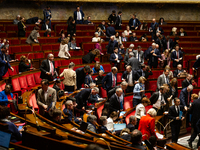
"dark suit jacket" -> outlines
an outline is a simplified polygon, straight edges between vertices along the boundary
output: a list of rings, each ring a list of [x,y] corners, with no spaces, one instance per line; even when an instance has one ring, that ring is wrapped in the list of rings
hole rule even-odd
[[[151,105],[155,104],[157,101],[159,97],[159,92],[154,92],[151,96],[149,100],[151,101]]]
[[[77,104],[78,104],[77,107],[77,108],[81,109],[82,107],[86,107],[87,106],[87,102],[86,102],[89,98],[91,93],[91,89],[87,88],[89,89],[85,89],[80,92],[75,96]]]
[[[111,26],[108,26],[106,29],[106,35],[109,37],[113,35],[115,35],[116,31],[115,33],[115,28]]]
[[[108,54],[112,54],[114,49],[114,47],[118,47],[118,43],[115,39],[114,41],[109,40],[108,49],[107,47],[107,52]]]
[[[128,53],[124,55],[124,64],[127,65],[129,57],[129,54]]]
[[[135,37],[131,36],[130,39],[130,41],[134,41],[137,40],[137,37]]]
[[[8,68],[11,68],[11,66],[7,60],[7,64],[4,60],[4,57],[6,57],[4,53],[3,55],[1,51],[0,52],[0,77],[4,76],[8,70]]]
[[[74,11],[74,19],[77,23],[77,11]],[[80,12],[82,16],[82,21],[84,21],[84,14],[82,10],[80,10]]]
[[[126,38],[125,36],[125,41],[124,41],[124,37],[121,37],[121,40],[122,42],[127,42],[128,40],[127,36]]]
[[[177,62],[174,60],[177,59],[176,51],[173,51],[171,54],[171,59],[173,62],[173,67],[177,67],[178,64],[181,64],[181,61]],[[180,49],[179,51],[179,58],[182,58],[183,57],[183,53]]]
[[[173,119],[174,121],[171,122],[171,125],[181,125],[181,122],[183,121],[179,120],[176,120],[176,117],[179,117],[179,115],[176,110],[175,107],[175,105],[173,105],[169,107],[168,117],[169,119]],[[179,105],[179,109],[181,110],[178,110],[183,112],[183,106]]]
[[[124,49],[120,49],[119,47],[118,52],[119,54],[121,51],[121,54],[125,54],[125,50]]]
[[[150,27],[153,31],[155,29],[155,25],[159,26],[159,25],[156,21],[155,23],[151,23]]]
[[[47,30],[46,25],[46,23],[42,24],[41,30]],[[48,28],[51,28],[49,24],[48,23]]]
[[[85,78],[84,84],[87,84],[89,87],[89,84],[93,82],[92,76],[91,79],[89,75],[88,74]]]
[[[126,128],[130,129],[130,131],[131,133],[134,129],[135,131],[135,126],[130,123],[127,125],[126,124]]]
[[[128,65],[132,66],[132,70],[136,70],[140,69],[141,64],[140,63],[137,58],[133,57],[129,58],[128,61],[127,65]]]
[[[115,25],[116,19],[116,14],[113,16],[111,13],[108,19],[110,22],[111,23],[114,23]],[[112,21],[113,21],[114,22],[112,22]]]
[[[70,34],[71,36],[76,33],[76,24],[70,23],[69,23],[67,30],[67,34]]]
[[[34,18],[30,18],[26,20],[26,24],[34,24],[38,21],[38,17],[32,17]]]
[[[177,91],[173,94],[172,93],[172,89],[171,85],[169,85],[170,91],[169,90],[170,95],[173,95],[172,100],[173,99],[176,97],[178,97],[178,89],[176,85],[175,90]]]
[[[65,115],[69,116],[67,117],[69,121],[72,121],[72,118],[74,118],[75,123],[79,123],[79,121],[73,114],[72,110],[68,110],[66,107],[63,111]]]
[[[102,83],[102,87],[105,89],[110,89],[112,86],[112,72],[107,73],[109,74],[105,74],[107,75],[103,78]],[[116,80],[116,84],[114,85],[117,85],[117,74],[115,74]]]
[[[117,64],[117,61],[115,61],[116,57],[114,53],[113,52],[110,56],[110,61],[114,63],[115,64]],[[122,58],[121,54],[118,54],[118,60],[121,60],[119,61],[123,60],[123,56]]]
[[[173,40],[171,39],[170,38],[167,42],[166,40],[166,45],[167,47],[167,43],[169,40],[169,47],[171,51],[173,48]]]
[[[91,52],[89,52],[89,53],[82,57],[83,63],[89,63],[96,62],[95,59],[96,55],[95,55]]]
[[[121,87],[119,86],[115,86],[114,88],[108,91],[107,96],[109,100],[111,96],[116,93],[116,89]]]
[[[116,23],[115,28],[117,29],[121,29],[121,26],[122,22],[121,15],[119,18],[119,14],[116,19]]]
[[[100,27],[102,31],[103,30],[106,30],[106,26],[101,24],[97,27]]]
[[[102,81],[104,77],[103,75],[102,77],[100,76],[95,77],[98,79],[93,81],[97,84],[95,85],[98,85],[102,84]]]
[[[178,69],[176,69],[175,71],[174,69],[173,76],[176,77],[178,76]],[[181,72],[185,71],[183,70],[183,69],[179,71]]]
[[[183,80],[182,84],[182,88],[185,88],[191,84],[191,81],[188,82],[185,78],[185,80]]]
[[[50,71],[49,61],[50,60],[46,59],[44,61],[43,59],[41,66],[40,67],[41,73],[40,77],[41,79],[45,79],[52,80],[49,75],[48,75],[45,73]],[[56,71],[55,67],[55,63],[53,60],[54,72]]]
[[[193,67],[194,68],[196,69],[200,67],[200,57],[199,57],[194,64]]]
[[[185,89],[184,87],[181,91],[179,98],[181,102],[181,105],[185,106],[189,106],[188,101],[188,97],[187,86]],[[189,104],[191,100],[191,97],[192,91],[188,94],[190,94],[189,97]]]
[[[133,25],[133,18],[132,17],[129,21],[130,30],[131,29],[135,29],[136,26],[137,28],[138,26],[138,30],[141,23],[136,17],[135,20],[135,25]],[[132,27],[133,26],[134,26],[134,28]]]
[[[145,74],[145,78],[148,79],[149,75],[153,75],[154,74],[150,71],[151,72],[145,71],[144,70]]]
[[[132,71],[132,77],[133,83],[134,85],[135,81],[137,81],[138,76],[137,75],[137,71],[133,70]],[[127,83],[127,75],[128,77],[127,71],[124,71],[123,75],[122,73],[122,78],[126,80]]]
[[[98,94],[94,95],[91,94],[88,100],[88,102],[93,104],[97,102],[98,101],[98,97],[100,97]]]
[[[156,48],[154,53],[158,56],[153,56],[152,53],[149,53],[152,51],[152,47],[150,46],[147,51],[147,59],[149,59],[148,64],[148,65],[155,64],[156,65],[157,64],[158,66],[158,58],[162,57],[161,56],[160,53],[161,52],[157,49]],[[153,63],[153,59],[154,57],[154,61]]]
[[[114,94],[113,94],[110,99],[109,106],[109,116],[113,111],[117,111],[115,112],[120,111],[120,104],[118,100],[116,95]]]
[[[31,64],[29,62],[29,65],[26,65],[26,63],[21,61],[20,60],[19,67],[19,72],[31,71],[30,70]]]
[[[100,126],[98,130],[100,134],[101,133],[106,133],[107,129],[108,130],[106,126]]]
[[[19,23],[18,21],[18,37],[25,37],[25,32],[26,34],[24,27],[23,29],[24,25],[23,27],[21,20]]]
[[[85,75],[84,68],[83,67],[81,68],[76,69],[76,78],[77,88],[79,84],[80,87],[84,82],[86,74]]]
[[[200,99],[196,99],[198,100],[194,100],[190,109],[189,108],[189,112],[193,115],[192,116],[191,122],[193,127],[195,127],[196,124],[200,118],[200,114],[199,116],[200,112]]]

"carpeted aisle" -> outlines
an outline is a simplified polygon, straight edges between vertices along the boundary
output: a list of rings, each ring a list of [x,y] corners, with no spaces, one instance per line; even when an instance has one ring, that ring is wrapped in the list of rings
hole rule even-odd
[[[188,141],[186,141],[190,138],[190,134],[189,136],[186,136],[178,139],[178,143],[185,146],[189,148]],[[192,146],[193,144],[193,149],[197,150],[197,146],[196,148],[198,141],[199,137],[197,136],[195,140],[193,141]]]

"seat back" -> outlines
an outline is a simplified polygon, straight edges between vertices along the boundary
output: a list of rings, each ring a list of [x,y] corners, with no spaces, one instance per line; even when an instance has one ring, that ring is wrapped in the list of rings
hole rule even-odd
[[[13,79],[12,79],[11,83],[12,81],[13,92],[20,91],[21,91],[21,87],[19,81],[19,79],[17,78]]]
[[[22,76],[18,78],[19,80],[20,85],[22,89],[24,89],[28,88],[28,86],[27,81],[25,76]]]
[[[107,91],[105,90],[101,87],[101,97],[103,98],[107,98]]]
[[[29,74],[27,75],[26,76],[27,82],[29,87],[34,87],[36,84],[33,74]]]
[[[40,84],[42,79],[40,77],[41,72],[36,72],[35,74],[34,72],[34,77],[36,84]]]

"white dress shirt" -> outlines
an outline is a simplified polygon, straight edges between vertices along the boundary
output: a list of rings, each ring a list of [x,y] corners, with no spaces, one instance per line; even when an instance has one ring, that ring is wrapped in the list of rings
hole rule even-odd
[[[132,70],[127,76],[127,80],[129,81],[127,81],[129,86],[134,86],[134,84],[132,78]]]
[[[163,101],[165,104],[164,98],[160,91],[159,90],[159,95],[158,99],[154,105],[153,103],[153,107],[158,108],[156,109],[160,109],[161,105],[161,101]]]
[[[48,91],[49,87],[45,93],[44,91],[44,97],[46,103],[47,99]]]
[[[114,128],[114,124],[113,119],[109,117],[107,120],[107,125],[106,126],[108,130],[109,131],[110,131]]]
[[[77,20],[82,20],[82,16],[80,11],[78,12],[77,13]]]

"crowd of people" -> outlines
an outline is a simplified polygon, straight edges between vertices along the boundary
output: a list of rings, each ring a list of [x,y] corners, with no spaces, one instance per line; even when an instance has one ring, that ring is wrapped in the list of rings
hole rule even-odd
[[[170,35],[176,36],[174,41],[168,36],[165,38],[163,29],[158,25],[163,25],[168,24],[161,17],[158,24],[154,18],[149,28],[146,22],[142,24],[134,13],[121,37],[115,30],[122,30],[122,13],[120,10],[117,15],[114,10],[108,19],[109,21],[107,29],[103,20],[91,41],[96,43],[95,48],[82,58],[84,64],[95,62],[94,67],[91,69],[89,65],[74,70],[75,65],[72,61],[69,65],[68,69],[64,69],[60,74],[57,73],[54,61],[54,55],[50,53],[45,60],[43,60],[40,67],[41,73],[40,78],[42,79],[41,86],[37,93],[37,102],[39,109],[39,113],[43,116],[61,125],[62,111],[56,109],[55,105],[61,96],[63,96],[65,91],[72,92],[80,90],[74,97],[70,97],[66,100],[63,112],[67,117],[68,121],[74,121],[80,125],[83,121],[83,114],[91,112],[95,105],[105,99],[101,98],[98,87],[102,87],[107,92],[107,100],[102,111],[102,115],[99,119],[99,127],[97,130],[97,117],[91,114],[87,118],[87,129],[96,133],[105,133],[108,131],[128,141],[133,142],[129,146],[141,149],[146,149],[142,141],[149,140],[152,146],[156,148],[156,144],[157,138],[155,130],[155,116],[162,115],[167,110],[170,121],[172,137],[172,142],[177,143],[182,122],[186,117],[186,124],[188,127],[191,123],[194,130],[188,143],[191,148],[192,143],[196,137],[200,132],[200,117],[198,114],[200,106],[200,95],[192,94],[193,88],[197,86],[192,75],[182,68],[183,55],[182,48],[178,45],[179,40],[178,36],[187,36],[187,33],[181,28],[179,33],[177,33],[177,28],[173,28]],[[74,13],[74,18],[70,17],[67,22],[68,26],[66,39],[64,31],[59,32],[61,36],[58,40],[60,47],[58,57],[67,59],[71,58],[69,50],[76,50],[81,48],[76,46],[76,24],[93,24],[89,15],[85,21],[83,12],[78,5],[77,9]],[[9,111],[17,113],[16,101],[11,91],[12,86],[7,84],[4,91],[0,92],[0,121],[5,122],[9,125],[10,130],[13,131],[12,140],[21,141],[21,133],[16,131],[16,127],[8,121]],[[123,130],[115,131],[114,124],[124,120],[119,117],[120,113],[124,111],[124,103],[125,93],[133,93],[132,103],[135,110],[135,115],[129,117],[129,122]],[[157,79],[157,89],[148,99],[145,93],[145,83],[149,77],[153,74],[152,70],[159,67],[163,69],[163,73]],[[122,42],[132,41],[148,41],[147,35],[144,35],[138,40],[136,36],[135,30],[145,30],[151,34],[152,40],[152,45],[144,52],[141,46],[134,47],[133,42],[126,50]],[[0,66],[1,73],[0,78],[10,69],[13,70],[9,63],[8,55],[9,41],[4,40],[1,44],[0,63],[4,65]],[[95,61],[95,56],[110,54],[110,61],[113,65],[110,72],[104,75],[105,71],[101,63]],[[51,37],[51,23],[52,17],[49,5],[44,11],[44,22],[41,29],[47,31],[46,35]],[[24,23],[24,18],[18,15],[12,24],[18,24],[18,37],[25,37],[26,26]],[[19,73],[29,71],[31,67],[31,61],[24,56],[20,56]],[[37,25],[26,40],[27,44],[38,43],[39,32],[40,28]],[[105,41],[99,37],[106,35],[109,42],[106,54],[103,54],[101,43]],[[124,61],[124,71],[121,78],[122,82],[118,85],[118,81],[117,74],[120,69],[118,64]],[[178,78],[186,77],[182,84],[182,89],[178,98]],[[43,21],[39,18],[31,18],[26,21],[26,24],[30,22],[38,25]],[[193,66],[193,70],[198,70],[200,58],[198,55],[197,60]],[[61,81],[60,77],[63,77],[64,91],[60,88]],[[53,88],[49,86],[49,81],[55,81]],[[172,72],[170,69],[171,61],[173,67],[177,69]],[[146,112],[145,107],[149,105],[153,106]],[[148,65],[143,64],[147,59]],[[98,74],[94,79],[93,74]],[[29,65],[25,64],[27,60]],[[191,113],[192,119],[189,118]],[[197,145],[200,146],[200,141]],[[130,35],[129,39],[126,37]],[[115,28],[111,25],[114,24]]]

